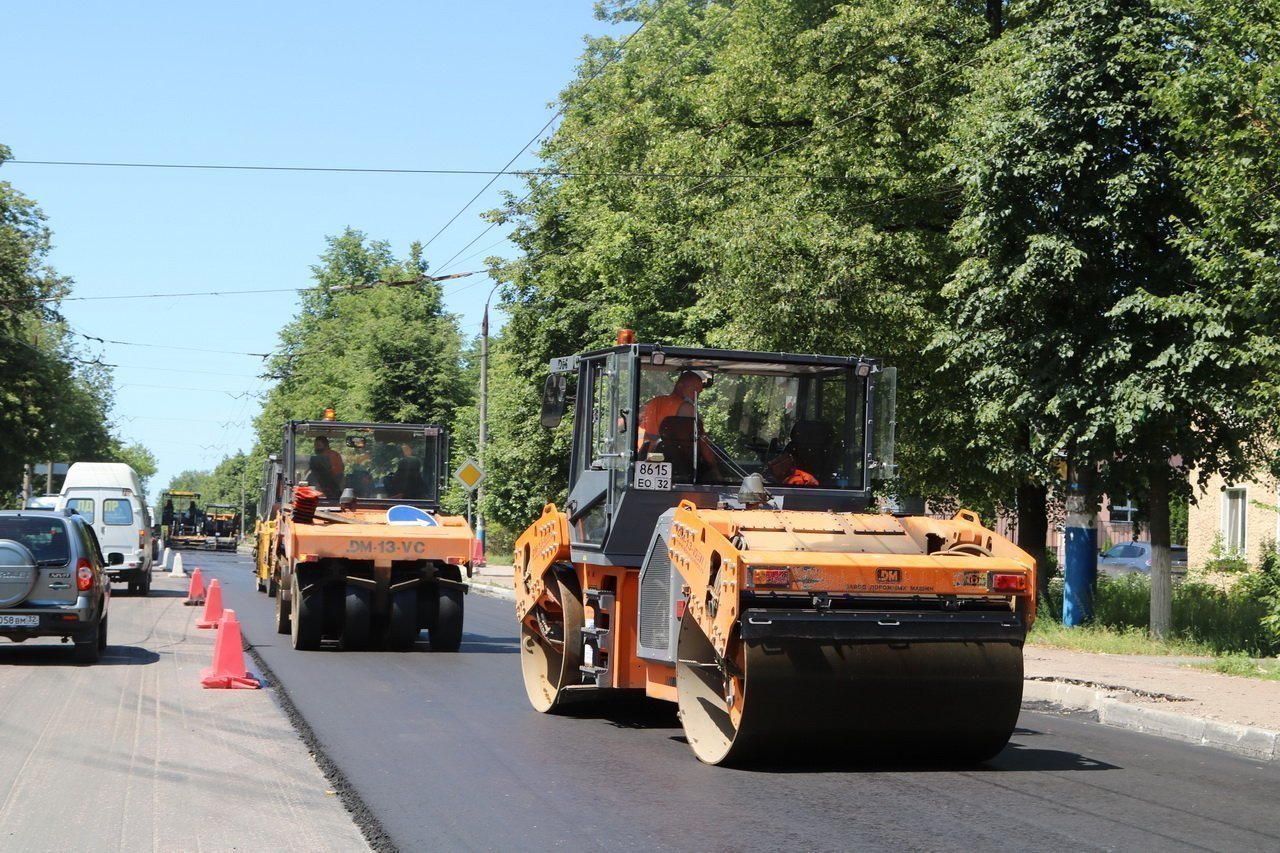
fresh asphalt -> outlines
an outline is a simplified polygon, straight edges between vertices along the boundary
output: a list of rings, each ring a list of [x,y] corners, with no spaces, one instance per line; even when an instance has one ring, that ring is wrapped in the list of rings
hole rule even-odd
[[[186,561],[224,585],[227,605],[236,609],[248,640],[293,703],[339,783],[347,786],[348,803],[374,846],[401,849],[766,849],[967,850],[988,848],[1054,850],[1252,850],[1280,848],[1280,812],[1273,807],[1280,785],[1280,763],[1259,761],[1091,723],[1085,717],[1024,711],[1010,747],[987,765],[966,768],[822,762],[823,744],[814,743],[815,761],[750,770],[713,769],[694,760],[670,705],[632,701],[573,716],[540,715],[531,710],[523,693],[511,601],[468,595],[463,648],[456,654],[431,654],[424,638],[411,653],[296,652],[273,629],[273,601],[255,590],[249,560],[241,555],[203,555]]]

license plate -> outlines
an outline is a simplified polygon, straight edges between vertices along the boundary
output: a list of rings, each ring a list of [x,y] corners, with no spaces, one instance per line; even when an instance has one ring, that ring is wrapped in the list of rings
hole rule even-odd
[[[672,489],[672,463],[664,462],[636,462],[633,483],[634,489],[668,491]]]
[[[26,615],[0,614],[0,627],[39,627],[39,615]]]

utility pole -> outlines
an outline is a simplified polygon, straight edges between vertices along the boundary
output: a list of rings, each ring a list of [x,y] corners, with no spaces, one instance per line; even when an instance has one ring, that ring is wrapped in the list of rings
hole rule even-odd
[[[1094,492],[1094,464],[1071,459],[1067,486],[1065,530],[1063,624],[1069,628],[1087,624],[1093,618],[1093,601],[1097,578],[1097,497]]]
[[[495,284],[487,296],[485,301],[481,327],[480,388],[478,436],[478,453],[482,470],[487,467],[487,417],[488,395],[488,348],[489,326],[489,308],[492,297],[500,285]],[[481,554],[485,554],[485,532],[483,508],[483,492],[484,486],[482,482],[477,489],[476,537],[480,544]]]

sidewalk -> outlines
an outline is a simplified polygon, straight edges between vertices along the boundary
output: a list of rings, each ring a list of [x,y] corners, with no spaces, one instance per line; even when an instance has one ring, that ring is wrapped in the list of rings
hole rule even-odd
[[[51,638],[3,644],[0,688],[6,729],[0,748],[0,818],[7,850],[213,850],[346,851],[369,850],[369,846],[270,690],[205,690],[200,683],[201,670],[210,665],[217,631],[195,627],[204,608],[183,606],[190,580],[156,571],[150,597],[125,595],[116,585],[110,605],[109,644],[100,663],[88,666],[71,663],[69,649]]]
[[[1104,655],[1028,645],[1024,653],[1024,704],[1033,707],[1042,703],[1057,708],[1095,713],[1101,723],[1214,747],[1257,759],[1280,760],[1280,682],[1222,675],[1194,667],[1195,663],[1210,660],[1174,657]],[[476,569],[471,582],[476,593],[513,600],[511,566],[489,566]]]

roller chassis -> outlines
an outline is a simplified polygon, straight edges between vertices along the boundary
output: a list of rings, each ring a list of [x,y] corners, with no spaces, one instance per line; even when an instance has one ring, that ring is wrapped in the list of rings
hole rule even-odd
[[[1035,613],[1034,561],[1012,543],[983,527],[975,514],[962,510],[952,520],[868,514],[869,491],[769,488],[785,497],[787,508],[725,499],[724,490],[689,484],[665,494],[634,490],[630,476],[619,476],[609,497],[607,532],[585,537],[584,514],[600,476],[582,447],[590,432],[577,427],[571,469],[577,472],[564,510],[550,504],[516,542],[514,582],[525,688],[535,709],[546,712],[622,689],[677,703],[687,739],[700,761],[733,765],[780,753],[794,758],[821,743],[824,756],[852,749],[858,757],[922,755],[930,760],[982,761],[1001,751],[1013,731],[1021,701],[1022,645]],[[829,363],[828,358],[667,349],[663,355],[714,369],[715,359]],[[610,423],[592,409],[605,394],[578,394],[578,422]],[[654,346],[617,347],[611,367],[629,358],[633,376]],[[579,389],[605,354],[593,352],[558,365],[578,370]],[[635,385],[615,410],[635,412]],[[871,435],[874,385],[866,397],[867,435]],[[619,454],[631,465],[633,441],[628,434]],[[652,533],[639,548],[632,530],[647,530]]]
[[[457,652],[462,640],[463,597],[469,590],[462,573],[470,574],[473,535],[465,520],[436,512],[433,500],[411,500],[426,516],[421,524],[391,524],[387,512],[396,500],[353,500],[341,506],[322,502],[322,508],[300,510],[297,488],[302,485],[288,478],[295,469],[296,435],[317,422],[292,422],[286,426],[282,465],[273,475],[281,478],[280,503],[273,503],[270,465],[261,510],[268,518],[260,520],[257,565],[259,588],[275,598],[277,633],[289,635],[295,650],[315,650],[331,640],[342,650],[381,648],[403,651],[413,649],[423,628],[428,631],[432,651]],[[408,431],[438,430],[417,425],[349,424],[322,422],[317,425],[325,430]]]

